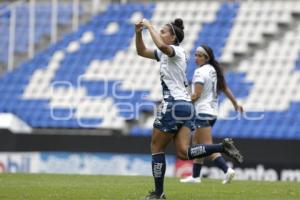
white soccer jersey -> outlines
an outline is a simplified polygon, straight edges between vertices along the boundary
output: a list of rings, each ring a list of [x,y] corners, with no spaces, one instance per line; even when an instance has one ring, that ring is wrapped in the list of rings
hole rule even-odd
[[[214,67],[209,64],[206,64],[196,69],[193,76],[192,87],[192,91],[194,91],[194,86],[197,82],[203,85],[203,89],[201,95],[198,100],[194,103],[196,112],[198,114],[200,113],[214,115],[212,116],[217,116],[218,112],[218,103],[217,82],[217,76]]]
[[[158,61],[160,61],[160,73],[163,90],[163,95],[164,99],[166,99],[170,97],[170,96],[174,98],[174,100],[182,100],[191,101],[190,94],[188,90],[188,84],[186,76],[187,60],[186,54],[183,48],[179,46],[176,46],[172,45],[170,46],[174,49],[175,55],[171,57],[167,56],[169,55],[164,54],[158,49],[155,50],[155,56]]]

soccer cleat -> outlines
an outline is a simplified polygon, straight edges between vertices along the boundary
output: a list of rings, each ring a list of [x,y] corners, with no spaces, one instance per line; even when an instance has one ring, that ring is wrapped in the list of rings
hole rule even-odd
[[[233,140],[230,138],[225,138],[222,143],[224,149],[224,153],[231,157],[238,162],[241,163],[243,162],[243,157],[239,151],[235,146],[233,143]]]
[[[166,199],[166,197],[164,193],[163,193],[160,195],[159,195],[154,191],[150,191],[148,195],[146,196],[144,200],[159,199]]]
[[[225,173],[225,178],[222,182],[223,184],[227,184],[231,182],[235,175],[235,171],[231,168],[228,168],[228,170],[226,174]]]
[[[199,177],[194,178],[193,176],[189,176],[187,177],[186,177],[182,179],[180,179],[180,182],[183,183],[201,183],[201,178]]]

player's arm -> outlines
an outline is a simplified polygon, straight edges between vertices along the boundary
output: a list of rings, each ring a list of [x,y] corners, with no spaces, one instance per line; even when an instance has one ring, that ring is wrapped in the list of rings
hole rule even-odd
[[[148,30],[150,34],[153,41],[159,50],[163,53],[169,56],[170,57],[174,56],[175,54],[174,50],[171,46],[164,43],[158,32],[157,32],[149,21],[145,19],[143,19],[142,23]]]
[[[137,22],[135,25],[136,39],[135,44],[136,42],[136,47],[137,53],[138,55],[146,58],[155,59],[156,61],[155,53],[154,55],[154,50],[148,49],[145,45],[142,36],[142,30],[143,26],[142,22]]]
[[[244,112],[243,107],[240,105],[238,103],[232,92],[230,88],[226,86],[224,90],[223,89],[224,94],[228,97],[226,98],[229,98],[236,111],[241,112],[241,113]]]
[[[191,98],[192,102],[193,102],[197,101],[200,97],[203,90],[203,84],[199,83],[195,83],[194,88],[193,95],[192,93]]]

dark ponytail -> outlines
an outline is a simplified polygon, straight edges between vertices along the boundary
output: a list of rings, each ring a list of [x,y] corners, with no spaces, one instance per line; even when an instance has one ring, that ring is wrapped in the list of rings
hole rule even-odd
[[[172,24],[183,30],[184,30],[183,20],[181,18],[177,18],[173,21],[175,22],[172,22]]]
[[[208,63],[212,65],[214,68],[216,72],[217,78],[217,92],[224,91],[226,89],[227,85],[224,75],[223,69],[219,62],[216,60],[212,49],[208,46],[204,45],[201,45],[206,51],[207,52],[209,56],[209,60]]]
[[[169,24],[166,24],[169,26],[170,30],[170,31],[174,36],[175,34],[176,40],[176,44],[178,44],[182,42],[184,38],[184,24],[182,19],[180,18],[176,18],[174,21]]]

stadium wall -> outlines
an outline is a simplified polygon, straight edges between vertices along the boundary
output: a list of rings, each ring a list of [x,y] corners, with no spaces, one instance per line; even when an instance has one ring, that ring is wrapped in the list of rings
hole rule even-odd
[[[151,175],[150,162],[151,162],[150,151],[150,137],[120,136],[72,135],[50,134],[49,135],[33,134],[12,134],[7,131],[1,130],[0,135],[0,171],[7,172],[65,173],[67,170],[71,173],[98,174],[145,175]],[[245,163],[241,165],[234,164],[230,162],[237,170],[237,179],[244,180],[263,180],[274,181],[278,180],[291,181],[300,181],[300,161],[297,157],[297,152],[300,152],[299,140],[269,140],[247,139],[235,139],[236,143],[244,154],[245,158]],[[168,172],[168,176],[185,176],[191,174],[192,162],[176,160],[174,153],[174,146],[171,144],[167,150],[170,172]],[[222,178],[222,172],[207,162],[207,166],[203,171],[203,176],[213,178]],[[140,163],[141,168],[132,169],[132,163]],[[115,171],[111,170],[104,170],[111,166],[119,166]],[[82,168],[82,165],[76,165],[76,163],[84,163]],[[222,140],[215,139],[216,143]]]

